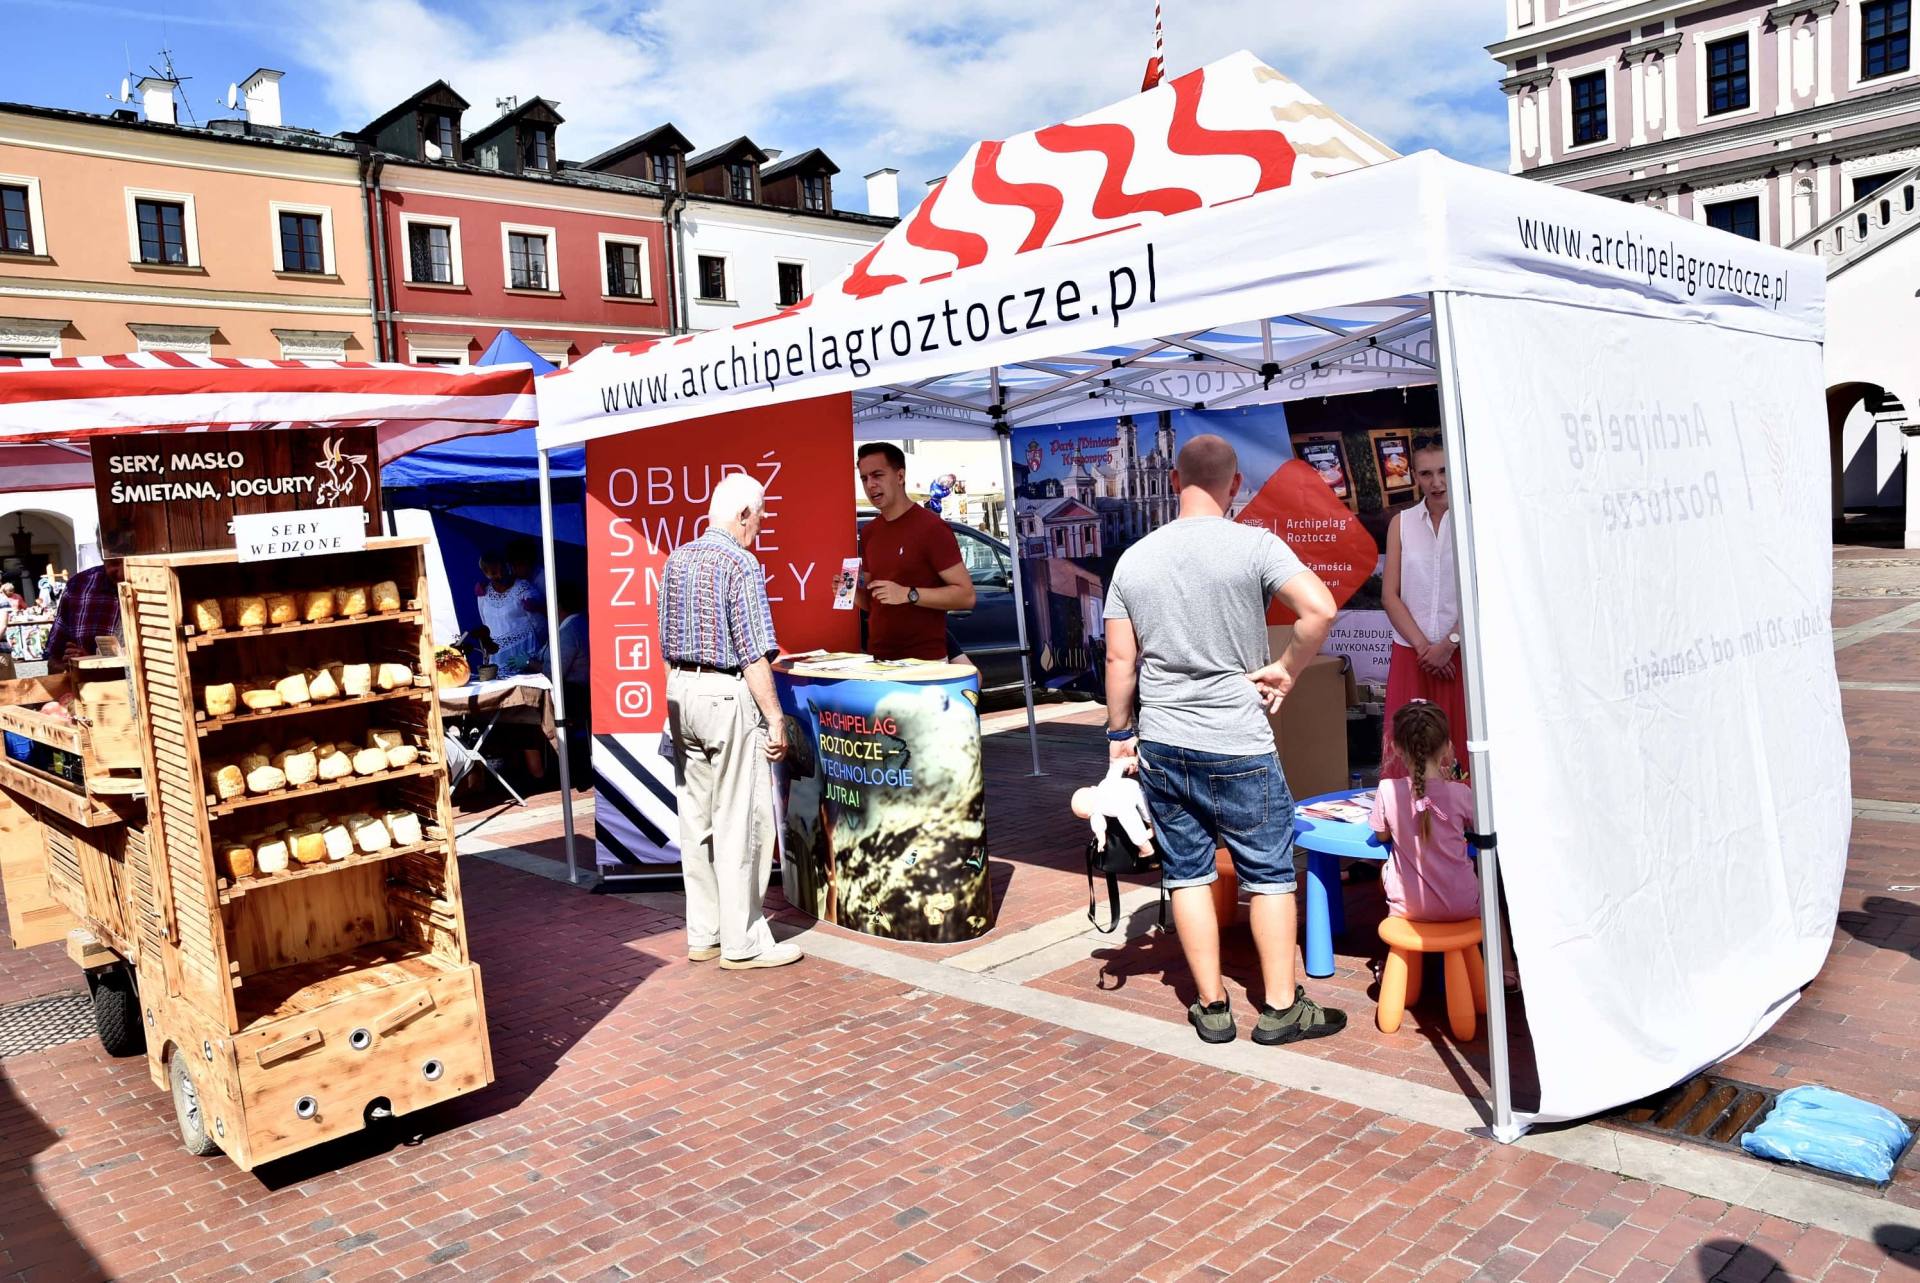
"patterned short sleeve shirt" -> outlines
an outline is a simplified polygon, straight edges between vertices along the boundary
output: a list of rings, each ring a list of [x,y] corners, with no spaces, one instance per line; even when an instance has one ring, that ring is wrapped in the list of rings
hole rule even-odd
[[[680,546],[668,558],[662,573],[659,608],[661,650],[670,662],[737,670],[778,652],[762,568],[754,556],[723,531],[709,530],[699,538]]]

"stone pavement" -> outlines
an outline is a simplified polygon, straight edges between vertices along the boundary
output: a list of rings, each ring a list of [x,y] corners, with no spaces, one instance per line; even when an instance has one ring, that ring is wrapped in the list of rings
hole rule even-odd
[[[1353,886],[1334,988],[1355,1016],[1349,1034],[1301,1049],[1203,1048],[1180,1023],[1178,965],[1151,936],[1086,937],[1078,845],[1063,797],[1104,747],[1070,714],[1045,727],[1051,775],[1029,781],[1022,737],[989,741],[996,882],[1007,909],[994,935],[971,946],[891,947],[816,925],[801,940],[814,956],[782,972],[730,973],[688,962],[674,895],[591,896],[562,882],[551,798],[488,822],[462,849],[474,953],[484,970],[498,1083],[486,1091],[249,1175],[180,1150],[169,1105],[137,1060],[111,1061],[90,1041],[0,1060],[0,1282],[77,1283],[89,1279],[794,1279],[1872,1280],[1920,1279],[1920,1221],[1901,1185],[1886,1199],[1589,1125],[1502,1147],[1468,1134],[1484,1043],[1459,1048],[1423,1012],[1393,1041],[1371,1029],[1369,885]],[[1847,690],[1860,821],[1833,958],[1801,1004],[1726,1071],[1756,1081],[1825,1080],[1915,1109],[1920,931],[1920,719],[1920,674],[1899,665],[1899,645],[1920,630],[1920,562],[1874,554],[1843,565],[1835,621]],[[78,979],[46,948],[0,955],[0,1004]]]

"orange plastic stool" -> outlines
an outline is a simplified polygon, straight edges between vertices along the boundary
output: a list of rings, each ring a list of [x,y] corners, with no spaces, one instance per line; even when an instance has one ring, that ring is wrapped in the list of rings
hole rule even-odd
[[[1377,1022],[1381,1031],[1392,1034],[1400,1027],[1406,1006],[1419,1000],[1422,954],[1442,952],[1449,1023],[1456,1040],[1471,1041],[1477,1032],[1476,1014],[1487,1011],[1484,970],[1481,953],[1482,925],[1478,919],[1448,922],[1418,922],[1395,916],[1382,921],[1378,933],[1390,950],[1381,976]]]

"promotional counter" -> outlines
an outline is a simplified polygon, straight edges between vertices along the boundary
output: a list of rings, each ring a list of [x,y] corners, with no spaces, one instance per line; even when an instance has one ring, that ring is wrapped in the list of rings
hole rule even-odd
[[[778,776],[784,821],[782,851],[785,893],[790,903],[820,919],[880,937],[926,943],[950,943],[974,939],[988,930],[994,915],[988,873],[976,671],[966,666],[917,662],[881,663],[848,654],[780,660],[774,668],[790,749]]]

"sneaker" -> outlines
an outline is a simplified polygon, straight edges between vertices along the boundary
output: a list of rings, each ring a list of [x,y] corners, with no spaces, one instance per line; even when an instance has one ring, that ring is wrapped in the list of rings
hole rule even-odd
[[[1325,1008],[1306,998],[1303,987],[1297,985],[1293,1005],[1283,1010],[1262,1003],[1252,1040],[1261,1045],[1278,1045],[1333,1035],[1346,1028],[1347,1016],[1343,1011]]]
[[[1212,1044],[1230,1042],[1238,1035],[1228,1000],[1224,999],[1213,1004],[1192,1003],[1189,1008],[1189,1020],[1202,1041]]]
[[[722,957],[719,963],[720,968],[732,970],[759,969],[780,967],[800,961],[804,955],[798,947],[790,942],[779,942],[758,954],[746,959],[733,959]]]
[[[718,958],[722,952],[718,945],[710,946],[689,946],[687,956],[689,962],[699,962],[708,961]]]

